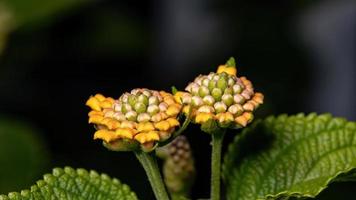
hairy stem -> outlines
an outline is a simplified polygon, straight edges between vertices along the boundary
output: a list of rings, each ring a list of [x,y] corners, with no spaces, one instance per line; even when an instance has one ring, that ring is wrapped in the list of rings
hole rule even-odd
[[[221,131],[217,131],[213,133],[212,134],[212,144],[211,165],[211,200],[220,200],[220,182],[221,178],[220,174],[221,170],[221,154],[223,139],[225,134],[225,130]]]
[[[152,153],[146,153],[142,151],[135,151],[135,154],[137,158],[143,167],[146,173],[154,193],[157,200],[169,200],[169,198],[159,170],[156,159],[155,155]]]

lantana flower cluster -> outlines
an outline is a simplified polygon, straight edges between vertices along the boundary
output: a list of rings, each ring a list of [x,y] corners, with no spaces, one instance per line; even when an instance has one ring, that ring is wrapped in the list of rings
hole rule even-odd
[[[129,93],[124,93],[120,98],[115,99],[98,94],[89,98],[86,104],[92,109],[89,113],[89,122],[95,125],[97,129],[94,135],[94,139],[100,139],[104,141],[104,145],[115,150],[130,150],[139,145],[145,150],[150,150],[159,142],[167,140],[180,124],[177,118],[181,111],[182,105],[175,100],[172,94],[162,91],[158,91],[142,88],[133,90]]]
[[[253,120],[253,112],[259,105],[263,103],[263,95],[260,93],[255,93],[252,83],[245,77],[236,77],[236,66],[220,65],[216,73],[212,72],[207,75],[200,75],[185,88],[185,92],[177,92],[175,95],[176,100],[179,101],[185,105],[183,111],[187,114],[191,112],[190,115],[195,123],[204,124],[210,120],[218,122],[218,126],[225,128],[237,128],[244,127]]]

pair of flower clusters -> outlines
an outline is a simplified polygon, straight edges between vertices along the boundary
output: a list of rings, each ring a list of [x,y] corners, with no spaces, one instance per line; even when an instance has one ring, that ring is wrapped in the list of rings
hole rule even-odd
[[[237,77],[235,64],[233,58],[224,65],[220,65],[216,73],[211,72],[209,75],[199,75],[193,82],[189,83],[184,92],[179,91],[172,94],[162,91],[158,91],[146,89],[134,89],[129,93],[125,93],[117,99],[106,97],[100,94],[90,97],[86,104],[92,109],[89,113],[89,123],[94,124],[97,130],[94,135],[94,139],[99,139],[103,140],[105,146],[114,150],[133,150],[139,147],[146,151],[150,151],[172,137],[178,126],[182,128],[179,118],[180,114],[184,113],[187,118],[198,124],[204,124],[210,122],[217,122],[217,125],[222,128],[235,128],[244,127],[253,120],[253,112],[259,105],[263,103],[263,95],[260,93],[255,93],[251,82],[244,77]]]

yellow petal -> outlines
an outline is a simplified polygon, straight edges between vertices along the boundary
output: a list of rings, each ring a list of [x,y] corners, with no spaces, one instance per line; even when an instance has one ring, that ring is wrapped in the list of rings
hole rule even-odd
[[[203,123],[204,123],[213,118],[213,114],[209,113],[198,113],[195,118],[195,122],[198,123],[202,124]]]
[[[105,118],[103,116],[99,115],[93,115],[89,117],[89,123],[100,124],[101,124],[101,121]]]
[[[133,139],[134,133],[135,135],[135,130],[128,128],[120,128],[116,130],[115,133],[116,134],[121,137],[124,138]]]
[[[219,74],[224,72],[231,75],[235,75],[236,77],[237,72],[236,67],[229,67],[225,65],[220,65],[218,68],[217,73]]]
[[[159,139],[159,135],[157,131],[151,131],[147,132],[143,132],[138,134],[133,138],[138,141],[142,144],[148,142],[154,141],[158,141]]]
[[[106,98],[101,94],[96,94],[94,97],[98,99],[100,102],[105,100]]]
[[[168,118],[166,121],[170,124],[170,128],[171,127],[179,126],[180,125],[179,121],[175,118]]]
[[[103,100],[105,101],[100,102],[100,104],[99,104],[101,108],[107,109],[105,108],[111,108],[112,107],[112,103],[108,100]]]
[[[169,106],[166,112],[168,116],[176,116],[180,111],[180,106],[174,105],[170,105],[172,106]]]
[[[164,91],[160,91],[159,93],[162,97],[171,96],[171,94]]]
[[[254,98],[253,96],[253,100],[260,104],[262,104],[264,99],[264,95],[261,93],[255,93]]]
[[[97,98],[93,97],[91,97],[87,100],[86,105],[88,106],[92,109],[96,111],[101,111],[100,102]]]
[[[250,112],[245,112],[241,115],[244,116],[248,123],[252,121],[253,119],[253,114]]]
[[[101,124],[107,126],[109,130],[110,129],[116,129],[120,127],[120,124],[117,120],[109,118],[104,118],[101,122]]]
[[[182,98],[185,92],[178,91],[177,93],[176,91],[176,94],[174,96],[175,101],[179,103],[182,103]]]
[[[154,125],[150,122],[140,122],[142,123],[138,123],[137,126],[137,131],[140,132],[144,132],[151,131],[155,130],[155,129]]]
[[[252,111],[256,108],[255,107],[253,103],[249,101],[250,102],[248,102],[243,105],[243,109],[247,111]]]
[[[89,117],[99,115],[99,116],[103,116],[105,114],[103,112],[99,111],[92,110],[94,111],[90,111],[88,114]]]
[[[128,121],[122,121],[120,127],[121,128],[128,128],[135,129],[136,128],[136,124],[134,122]]]
[[[242,115],[237,117],[236,116],[235,121],[236,123],[244,127],[247,125],[247,119],[243,116]]]
[[[220,113],[216,115],[216,117],[220,123],[228,123],[234,121],[234,118],[232,114],[228,112],[224,113]]]
[[[101,139],[108,143],[117,139],[121,137],[117,135],[114,131],[103,130],[99,130],[97,131],[96,131],[94,135],[94,139]]]
[[[155,128],[159,129],[160,130],[167,131],[171,127],[169,122],[167,121],[161,121],[157,123],[155,123]]]

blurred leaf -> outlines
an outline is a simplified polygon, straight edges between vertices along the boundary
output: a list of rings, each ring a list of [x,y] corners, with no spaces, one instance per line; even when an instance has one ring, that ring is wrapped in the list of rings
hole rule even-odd
[[[300,114],[293,116],[282,115],[277,117],[270,117],[262,121],[255,122],[251,127],[244,129],[241,135],[238,135],[230,146],[224,162],[223,175],[227,188],[227,195],[228,199],[254,200],[257,199],[287,199],[291,197],[301,198],[310,197],[314,197],[326,188],[331,182],[356,181],[356,123],[347,121],[340,118],[332,118],[331,115],[321,115],[311,114],[307,116]]]
[[[48,1],[38,0],[2,0],[0,3],[0,55],[4,48],[6,43],[7,37],[9,33],[18,27],[50,23],[56,16],[60,16],[59,13],[62,15],[69,10],[85,3],[94,2],[94,0],[52,0]]]
[[[55,15],[63,12],[80,5],[84,3],[93,2],[93,0],[53,0],[49,1],[37,0],[3,0],[3,2],[8,8],[11,12],[17,25],[23,25],[29,23],[35,23],[35,22],[48,20],[55,16]]]
[[[18,199],[27,200],[69,199],[86,200],[88,199],[95,200],[137,200],[136,194],[130,190],[130,188],[126,185],[121,183],[117,179],[113,179],[104,174],[99,174],[92,170],[89,172],[84,169],[79,169],[75,170],[69,167],[65,167],[64,169],[59,168],[55,168],[52,174],[45,174],[43,180],[37,181],[36,185],[32,186],[30,190],[24,190],[20,193],[14,192],[9,194],[8,196],[4,195],[0,195],[0,200],[16,200]]]
[[[4,117],[0,117],[0,193],[5,193],[27,187],[42,174],[45,167],[48,162],[48,153],[45,148],[43,143],[38,134],[38,131],[29,125],[28,124],[12,120],[5,119]]]

